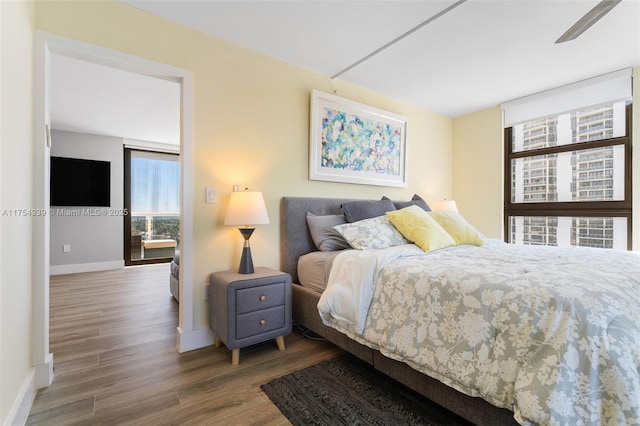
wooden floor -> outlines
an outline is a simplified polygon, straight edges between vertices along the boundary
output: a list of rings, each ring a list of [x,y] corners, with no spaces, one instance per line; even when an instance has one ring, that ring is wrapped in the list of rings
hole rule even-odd
[[[275,340],[241,349],[239,366],[231,366],[231,352],[226,348],[209,347],[180,354],[175,348],[178,306],[169,293],[169,264],[130,267],[122,270],[55,276],[51,277],[50,294],[50,350],[54,353],[55,377],[51,386],[38,392],[26,424],[61,425],[161,425],[165,424],[196,425],[278,425],[290,424],[260,389],[261,385],[272,379],[336,356],[342,352],[330,343],[306,338],[297,329],[285,338],[286,351],[278,351]]]

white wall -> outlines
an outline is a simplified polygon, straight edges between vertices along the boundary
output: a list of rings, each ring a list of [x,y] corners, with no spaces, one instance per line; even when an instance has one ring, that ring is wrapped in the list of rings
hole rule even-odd
[[[33,38],[34,4],[30,2],[14,2],[0,1],[0,8],[0,71],[1,110],[0,115],[0,326],[0,424],[23,424],[35,393],[31,351],[32,277],[32,218],[28,210],[33,206],[33,61]]]
[[[123,247],[124,218],[116,211],[124,208],[123,142],[121,138],[53,130],[52,135],[51,155],[55,156],[105,161],[111,162],[111,208],[99,208],[100,216],[94,216],[82,213],[96,210],[95,208],[51,207],[50,224],[51,229],[50,250],[51,274],[118,268],[124,266]],[[71,252],[63,253],[63,245],[71,245]]]

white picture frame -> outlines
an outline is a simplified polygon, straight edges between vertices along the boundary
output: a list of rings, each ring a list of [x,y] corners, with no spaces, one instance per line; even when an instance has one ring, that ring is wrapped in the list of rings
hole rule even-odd
[[[397,187],[407,187],[406,154],[407,149],[406,142],[407,119],[400,115],[314,89],[311,94],[310,118],[309,179],[314,180]]]

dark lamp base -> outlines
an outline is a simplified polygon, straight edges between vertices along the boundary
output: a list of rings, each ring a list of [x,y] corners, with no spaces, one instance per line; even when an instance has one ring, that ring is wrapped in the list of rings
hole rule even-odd
[[[250,274],[254,273],[254,268],[251,254],[250,247],[243,247],[242,255],[238,273],[243,274]]]
[[[243,274],[250,274],[254,273],[254,269],[252,259],[249,242],[249,238],[250,238],[255,228],[239,228],[240,231],[245,240],[243,248],[241,260],[238,273]]]

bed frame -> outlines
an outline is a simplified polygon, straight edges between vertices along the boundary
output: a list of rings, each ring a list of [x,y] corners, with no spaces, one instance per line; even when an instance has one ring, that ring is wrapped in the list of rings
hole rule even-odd
[[[318,313],[317,304],[320,297],[319,293],[298,285],[297,262],[300,256],[316,250],[306,223],[306,213],[310,212],[317,215],[340,214],[342,203],[354,200],[343,198],[326,198],[282,197],[280,207],[280,249],[281,269],[291,275],[293,280],[293,304],[292,309],[294,321],[358,357],[371,365],[377,370],[407,386],[415,391],[473,423],[479,425],[517,425],[512,412],[506,409],[498,408],[479,398],[468,396],[414,369],[403,363],[386,357],[379,352],[356,342],[345,335],[323,324]]]

